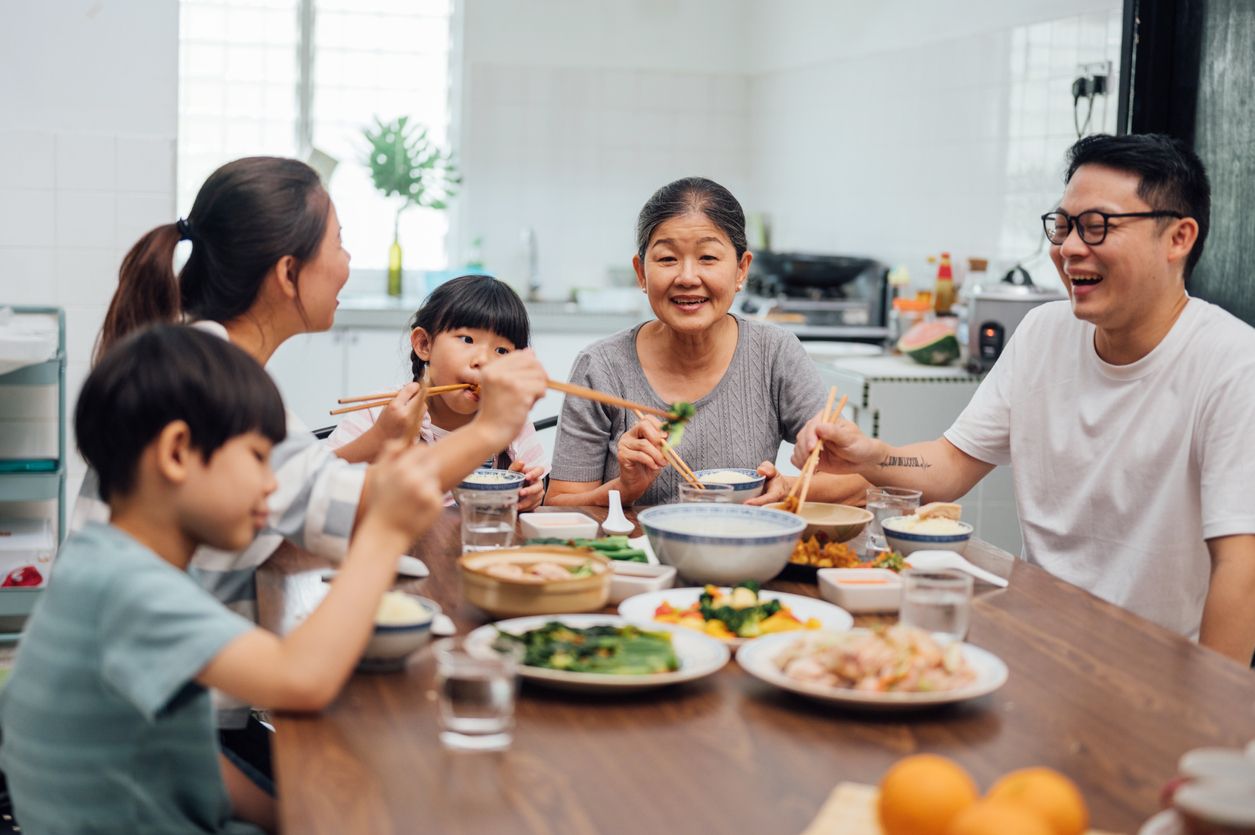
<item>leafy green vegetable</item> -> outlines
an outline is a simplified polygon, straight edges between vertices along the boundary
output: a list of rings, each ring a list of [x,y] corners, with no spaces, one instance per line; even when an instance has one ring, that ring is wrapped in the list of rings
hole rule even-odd
[[[670,405],[671,418],[661,424],[661,429],[667,436],[666,444],[673,448],[680,444],[687,422],[695,416],[696,410],[694,404],[684,401],[678,401]]]
[[[699,598],[699,610],[705,621],[718,620],[723,622],[729,631],[740,637],[756,637],[761,634],[760,623],[781,610],[782,604],[778,599],[762,600],[758,598],[759,584],[753,581],[746,581],[733,586],[733,594],[737,588],[745,588],[752,592],[758,601],[755,605],[737,608],[729,605],[733,595],[723,596],[717,604],[715,596],[709,591],[703,591]]]
[[[551,621],[543,626],[517,635],[499,630],[500,639],[516,641],[525,647],[523,663],[530,666],[574,672],[629,675],[642,675],[679,670],[679,662],[671,642],[671,635],[664,631],[647,631],[635,626],[598,626],[583,628],[569,627],[557,621]]]
[[[526,540],[525,545],[562,545],[578,548],[591,548],[611,560],[638,562],[644,563],[648,561],[644,551],[631,546],[626,536],[609,536],[595,539],[578,538],[574,539],[548,538],[534,538]]]

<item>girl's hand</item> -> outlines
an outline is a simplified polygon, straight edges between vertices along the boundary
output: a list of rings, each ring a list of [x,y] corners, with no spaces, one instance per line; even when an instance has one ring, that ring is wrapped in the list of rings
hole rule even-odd
[[[755,505],[759,506],[782,501],[786,498],[792,483],[789,478],[779,473],[774,464],[768,461],[764,461],[757,468],[758,474],[765,476],[766,480],[762,494],[745,502],[748,505]]]
[[[410,543],[428,529],[443,509],[443,494],[439,487],[439,473],[429,447],[394,439],[385,445],[370,468],[373,481],[380,489],[371,490],[371,500],[362,524],[380,525],[387,530],[402,535]],[[395,553],[381,556],[394,560]]]
[[[419,389],[419,383],[411,382],[402,387],[388,405],[384,407],[382,412],[369,431],[376,433],[377,443],[381,446],[391,440],[407,438],[414,422],[421,422],[421,415],[416,414],[425,407],[425,401],[415,396]]]
[[[518,509],[522,511],[530,511],[540,504],[544,496],[543,467],[535,467],[531,469],[526,469],[526,462],[520,459],[512,462],[509,468],[512,471],[524,473],[525,480],[523,486],[520,490]]]
[[[483,366],[481,373],[481,404],[476,420],[488,433],[497,448],[504,448],[520,433],[535,402],[545,395],[548,376],[531,349],[525,349],[497,358]]]
[[[619,479],[624,501],[634,502],[646,491],[667,464],[660,447],[666,436],[661,430],[659,421],[653,416],[647,415],[620,436],[617,449],[617,459],[620,472]]]

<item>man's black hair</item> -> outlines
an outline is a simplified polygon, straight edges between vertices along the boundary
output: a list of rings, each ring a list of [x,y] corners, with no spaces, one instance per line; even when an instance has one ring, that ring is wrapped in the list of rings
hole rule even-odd
[[[1210,223],[1210,186],[1206,171],[1199,157],[1181,140],[1160,134],[1135,134],[1121,135],[1098,134],[1081,138],[1069,150],[1066,184],[1082,165],[1100,165],[1138,175],[1140,182],[1137,194],[1154,210],[1170,210],[1194,219],[1198,225],[1198,237],[1187,259],[1185,277],[1189,277],[1202,254]]]
[[[181,420],[189,425],[191,444],[207,462],[227,440],[254,430],[278,444],[287,434],[283,402],[273,380],[251,356],[216,335],[185,325],[160,325],[139,331],[110,347],[86,379],[75,407],[74,425],[79,451],[98,476],[101,499],[128,494],[135,486],[138,463],[143,451],[169,423]]]

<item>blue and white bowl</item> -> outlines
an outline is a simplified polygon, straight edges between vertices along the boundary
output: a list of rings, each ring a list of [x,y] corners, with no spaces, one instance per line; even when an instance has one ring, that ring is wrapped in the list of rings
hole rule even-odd
[[[697,471],[694,474],[699,482],[708,483],[729,484],[733,489],[732,501],[736,503],[743,503],[749,499],[759,496],[763,492],[766,478],[755,470],[742,468],[711,468]],[[746,480],[725,480],[718,475],[730,473],[744,476]]]
[[[432,624],[441,611],[439,604],[427,598],[416,595],[405,594],[421,607],[423,613],[410,622],[393,624],[375,624],[373,634],[358,664],[359,669],[372,672],[384,672],[403,668],[408,657],[430,641]]]
[[[906,530],[894,526],[915,519],[912,515],[886,518],[881,524],[887,543],[892,550],[907,556],[915,551],[928,550],[948,550],[963,554],[972,535],[973,527],[969,523],[959,521],[954,523],[962,528],[962,532],[951,534],[929,534]]]
[[[459,490],[487,491],[507,491],[520,489],[524,481],[524,473],[509,470],[486,468],[478,468],[457,485]]]
[[[701,584],[733,585],[746,580],[764,582],[778,575],[786,564],[806,524],[799,516],[778,510],[734,504],[675,504],[652,507],[640,512],[637,517],[661,563],[675,566],[679,574],[691,582]]]

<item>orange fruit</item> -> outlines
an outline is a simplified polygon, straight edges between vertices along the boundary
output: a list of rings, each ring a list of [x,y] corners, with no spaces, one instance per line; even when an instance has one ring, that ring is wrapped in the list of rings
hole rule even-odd
[[[1053,831],[1050,825],[1028,808],[1008,801],[986,799],[978,802],[961,812],[945,831],[945,835],[1052,835]]]
[[[1053,835],[1083,835],[1088,825],[1088,812],[1084,799],[1075,784],[1067,777],[1051,768],[1035,767],[1010,772],[995,783],[987,794],[987,799],[1011,802],[1029,808],[1050,824]]]
[[[878,815],[884,835],[944,835],[951,820],[977,800],[978,792],[975,783],[963,768],[951,760],[937,755],[925,754],[907,757],[893,765],[881,780],[878,804]]]

